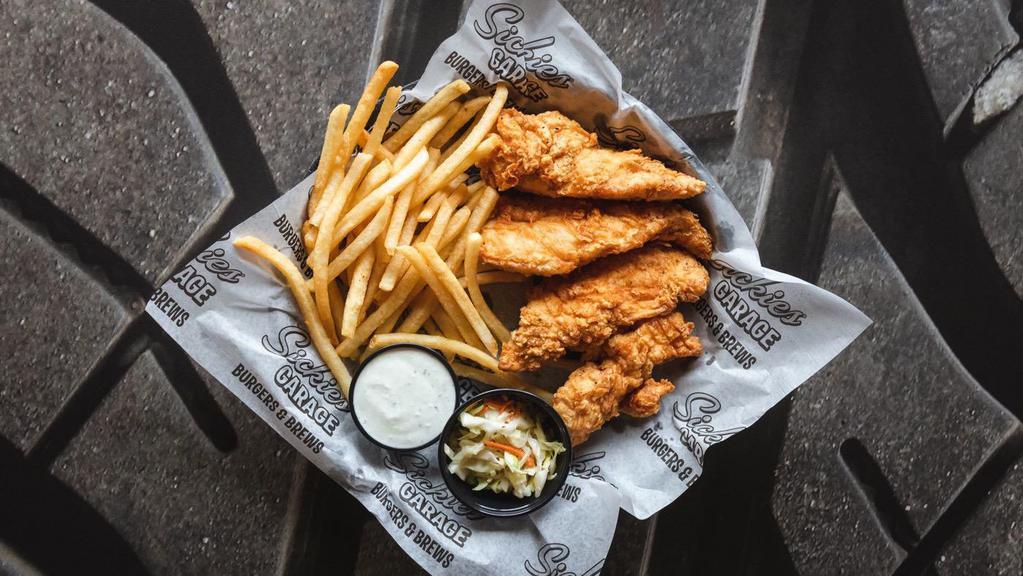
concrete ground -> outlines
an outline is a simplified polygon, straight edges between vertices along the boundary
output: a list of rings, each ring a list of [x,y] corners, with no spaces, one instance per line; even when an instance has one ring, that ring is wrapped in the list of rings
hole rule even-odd
[[[861,307],[876,323],[852,347],[753,427],[710,452],[704,479],[671,506],[647,522],[622,515],[604,574],[936,575],[1023,574],[1023,337],[1023,137],[1022,2],[1005,0],[682,0],[678,2],[566,0],[565,5],[620,67],[626,88],[671,122],[716,173],[757,236],[765,264],[818,283]],[[182,262],[301,178],[315,158],[326,113],[337,100],[353,101],[379,58],[399,60],[403,82],[416,78],[433,48],[457,27],[464,7],[458,2],[339,0],[1,0],[0,22],[0,351],[0,573],[394,574],[419,572],[357,502],[296,454],[179,350],[141,313],[145,299]]]

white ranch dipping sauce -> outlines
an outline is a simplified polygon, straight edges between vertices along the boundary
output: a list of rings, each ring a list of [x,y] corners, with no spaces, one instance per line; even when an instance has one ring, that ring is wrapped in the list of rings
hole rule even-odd
[[[362,367],[353,390],[353,409],[364,431],[378,442],[395,449],[406,449],[419,447],[438,437],[456,406],[456,388],[453,378],[444,363],[429,352],[411,347],[398,347],[378,354]]]

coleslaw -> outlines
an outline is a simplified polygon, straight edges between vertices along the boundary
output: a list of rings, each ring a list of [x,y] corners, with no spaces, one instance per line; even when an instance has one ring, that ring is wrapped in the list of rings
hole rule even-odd
[[[548,440],[542,426],[532,414],[520,404],[510,399],[488,399],[464,410],[458,417],[462,428],[442,447],[449,459],[448,470],[477,491],[488,489],[496,493],[510,493],[519,498],[534,497],[540,494],[548,480],[554,478],[557,458],[566,449],[560,442]]]

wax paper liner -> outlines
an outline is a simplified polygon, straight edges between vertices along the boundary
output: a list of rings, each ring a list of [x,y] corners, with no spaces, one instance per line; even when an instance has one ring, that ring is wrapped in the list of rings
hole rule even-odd
[[[746,428],[844,349],[871,321],[840,298],[796,278],[762,267],[751,233],[717,183],[678,135],[646,106],[621,89],[621,73],[565,9],[554,0],[524,0],[495,3],[489,0],[472,3],[460,30],[437,48],[420,80],[402,96],[394,122],[399,124],[444,84],[462,77],[482,94],[502,79],[511,85],[509,101],[526,112],[558,109],[598,134],[602,146],[637,148],[675,168],[697,175],[708,183],[706,193],[686,203],[698,212],[715,239],[710,288],[702,300],[681,309],[706,347],[703,357],[661,366],[658,376],[672,379],[678,388],[664,399],[661,414],[645,420],[618,418],[577,448],[569,479],[557,497],[539,512],[517,519],[484,519],[458,503],[444,486],[437,468],[436,446],[414,453],[388,453],[365,440],[353,425],[347,404],[310,342],[289,290],[266,264],[233,248],[232,239],[254,234],[293,258],[308,275],[299,231],[312,181],[311,176],[208,248],[176,274],[153,295],[146,310],[199,363],[311,461],[360,500],[405,551],[429,572],[449,574],[595,574],[603,565],[621,508],[643,519],[671,503],[700,477],[705,450]],[[495,299],[505,305],[502,314],[515,316],[514,297]],[[459,391],[465,398],[476,392],[475,384],[462,380]]]

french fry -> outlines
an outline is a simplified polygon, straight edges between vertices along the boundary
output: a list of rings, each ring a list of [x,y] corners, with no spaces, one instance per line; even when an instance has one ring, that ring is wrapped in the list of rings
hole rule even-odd
[[[482,242],[482,236],[477,232],[472,232],[468,237],[464,262],[466,285],[469,296],[480,316],[496,337],[502,342],[507,342],[511,337],[510,332],[497,317],[484,299],[478,283],[477,268],[480,246]]]
[[[431,317],[424,323],[423,328],[428,335],[438,336],[445,337]],[[453,357],[454,356],[445,355],[450,363]]]
[[[474,329],[455,300],[445,289],[433,270],[427,263],[421,252],[416,248],[418,247],[399,246],[398,251],[405,257],[433,292],[444,309],[454,322],[464,341],[469,340],[474,333]]]
[[[458,282],[457,278],[433,247],[425,244],[418,244],[416,247],[442,286],[453,299],[486,349],[495,356],[498,354],[498,345],[493,335],[469,296]],[[444,298],[437,296],[444,306]]]
[[[291,261],[270,245],[252,236],[246,236],[235,240],[234,246],[249,251],[271,263],[285,278],[291,290],[308,329],[315,348],[336,379],[342,393],[347,399],[351,380],[351,376],[331,344],[324,327],[320,322],[311,295],[307,289],[303,275]]]
[[[392,290],[395,284],[407,268],[407,263],[403,257],[395,251],[380,281],[379,286],[380,290],[387,292]],[[397,246],[407,246],[411,244],[414,237],[417,224],[417,219],[416,214],[410,214],[406,217],[406,221],[400,234]]]
[[[340,215],[351,198],[355,189],[364,177],[373,159],[370,155],[361,154],[356,157],[346,174],[338,171],[333,174],[326,190],[318,211],[309,218],[309,222],[317,228],[317,238],[324,227],[324,218],[330,210],[334,210]]]
[[[368,283],[366,296],[358,315],[357,324],[361,323],[368,313],[375,300],[376,295],[379,289],[379,283],[388,262],[388,257],[378,237],[378,243],[374,244],[376,255],[373,270]]]
[[[421,287],[421,279],[415,270],[409,270],[402,278],[384,301],[362,322],[358,325],[354,334],[349,338],[341,343],[335,350],[340,357],[349,358],[353,357],[363,343],[397,310],[402,309],[409,298],[414,297],[414,292]]]
[[[451,102],[469,91],[470,87],[464,80],[459,79],[448,84],[440,90],[429,100],[382,145],[392,152],[396,152],[401,146],[407,142],[421,125],[434,116]]]
[[[447,188],[439,190],[429,197],[425,205],[421,208],[418,218],[420,222],[429,221],[443,202],[454,196],[457,201],[455,204],[456,207],[464,201],[467,195],[467,190],[462,182],[469,176],[463,173],[452,179]]]
[[[395,155],[395,164],[399,169],[411,159],[420,150],[427,147],[428,143],[432,138],[443,126],[447,121],[457,110],[457,105],[454,103],[449,103],[446,107],[439,112],[437,116],[431,118],[422,124],[413,135]]]
[[[431,220],[437,209],[445,199],[446,195],[438,193],[430,197],[420,211],[417,217],[418,222],[426,222]]]
[[[317,233],[317,229],[307,219],[302,226],[302,233],[303,243],[306,249],[307,254],[311,254],[315,244]]]
[[[458,375],[472,379],[496,388],[514,388],[533,393],[549,403],[553,401],[553,394],[547,390],[531,384],[515,374],[500,371],[490,372],[471,367],[457,362],[452,362],[451,365],[454,372]]]
[[[479,272],[477,275],[477,281],[478,285],[521,283],[526,281],[526,277],[516,273],[501,271],[495,271],[491,272]],[[467,286],[467,281],[465,277],[459,277],[460,285]]]
[[[327,271],[330,253],[333,246],[330,241],[335,224],[349,197],[354,190],[358,180],[369,166],[372,156],[360,153],[353,163],[351,168],[345,177],[344,182],[333,197],[328,200],[325,196],[324,204],[329,204],[323,212],[322,226],[318,234],[314,248],[309,258],[309,263],[313,271],[313,283],[315,302],[322,322],[329,333],[337,333],[330,311],[327,285],[333,277],[327,277]]]
[[[430,142],[430,146],[441,148],[462,128],[473,119],[477,112],[485,106],[492,99],[488,96],[481,96],[465,102],[460,107],[440,131],[434,137]]]
[[[373,153],[373,154],[377,162],[385,159],[393,164],[394,158],[394,154],[379,145]],[[370,132],[369,132],[364,129],[361,133],[357,141],[358,146],[365,151],[370,142],[371,136]]]
[[[503,83],[498,85],[493,96],[475,125],[471,128],[466,137],[454,152],[438,166],[425,182],[421,190],[417,190],[417,195],[423,195],[414,199],[413,203],[418,204],[424,198],[437,189],[459,172],[464,172],[468,165],[466,161],[471,159],[493,128],[502,109],[506,103],[508,92],[507,86]]]
[[[472,211],[467,207],[464,206],[451,216],[446,229],[437,247],[440,248],[446,246],[459,237],[464,230]]]
[[[388,255],[393,255],[406,220],[415,190],[415,186],[411,184],[400,192],[384,240],[384,246]],[[421,181],[436,168],[439,156],[439,150],[431,147],[428,151],[428,161],[417,183]]]
[[[405,343],[429,347],[442,352],[448,352],[474,362],[492,371],[498,370],[496,359],[489,356],[484,352],[459,341],[447,338],[418,334],[392,333],[384,333],[373,336],[366,349],[367,354],[386,346]]]
[[[328,285],[328,294],[329,304],[334,326],[337,330],[342,326],[343,316],[343,307],[345,300],[345,296],[342,292],[337,282],[330,282]],[[336,339],[332,339],[332,344],[335,345],[340,342],[341,336],[338,332]]]
[[[429,291],[422,291],[416,297],[410,304],[405,318],[395,331],[407,333],[416,333],[422,325],[429,317],[434,316],[443,310],[438,310],[439,302],[433,293]],[[462,339],[456,328],[455,333],[459,334],[457,339]],[[450,326],[454,327],[453,322]]]
[[[344,338],[351,337],[354,333],[360,311],[366,295],[370,276],[372,272],[376,254],[374,250],[365,250],[355,263],[353,277],[349,287],[347,297],[344,301],[343,312],[340,334]]]
[[[392,86],[387,89],[382,103],[377,114],[372,130],[363,151],[364,152],[375,156],[381,146],[381,143],[390,121],[401,93],[401,86]]]
[[[447,159],[437,168],[417,190],[417,197],[413,197],[413,205],[417,205],[438,189],[441,183],[449,180],[456,174],[463,173],[470,167],[478,163],[483,159],[489,157],[500,142],[500,138],[495,134],[486,138],[477,148],[470,150],[464,155],[458,152]],[[446,175],[441,171],[446,169],[452,171],[452,175]],[[443,176],[437,177],[438,173]],[[451,165],[452,160],[456,161]],[[448,168],[444,167],[450,164]]]
[[[335,107],[330,113],[315,178],[312,194],[309,201],[308,208],[309,214],[313,213],[322,196],[325,187],[333,167],[333,161],[340,148],[345,122],[350,111],[350,105],[342,104]]]
[[[430,223],[425,227],[417,238],[415,242],[423,242],[436,247],[440,244],[452,215],[453,204],[458,201],[458,196],[451,196],[446,198],[442,198],[441,209]],[[393,282],[407,270],[409,264],[401,254],[395,254],[388,266],[381,281],[381,289],[388,291],[393,286]],[[399,243],[405,246],[412,244],[411,240]],[[413,221],[411,227],[415,226]]]
[[[393,165],[388,159],[383,159],[373,167],[363,179],[353,197],[356,203],[364,199],[371,191],[376,189],[386,181],[390,175]]]
[[[404,306],[397,308],[377,329],[376,332],[381,333],[388,333],[393,332],[393,328],[401,316],[404,312]]]
[[[325,276],[328,281],[332,280],[342,273],[358,259],[361,254],[369,248],[377,237],[382,233],[388,217],[393,206],[393,198],[388,197],[369,224],[329,263]],[[316,271],[314,267],[314,282],[316,279]]]
[[[346,147],[340,150],[341,158],[346,159],[351,154],[360,133],[364,130],[377,101],[398,68],[397,64],[391,61],[385,61],[379,65],[366,85],[344,134],[347,138]]]
[[[429,297],[430,317],[435,319],[439,326],[444,326],[443,330],[447,330],[444,336],[464,341],[472,347],[485,351],[487,351],[479,339],[474,333],[470,339],[466,340],[462,338],[456,324],[451,318],[443,309],[438,307],[439,303],[432,292],[425,290],[418,296],[422,297],[425,296]]]
[[[347,234],[377,211],[385,199],[394,195],[407,185],[418,175],[425,166],[428,159],[428,153],[422,149],[411,162],[400,170],[379,187],[350,209],[338,225],[333,234],[334,244],[339,244]]]
[[[438,309],[432,312],[431,316],[426,322],[433,320],[441,331],[444,337],[455,340],[461,340],[461,336],[449,315],[442,310]],[[429,292],[424,292],[420,295],[427,294]],[[404,332],[402,329],[397,331]]]
[[[366,85],[349,122],[345,128],[337,154],[334,158],[334,166],[342,172],[355,147],[358,140],[364,129],[373,110],[375,103],[398,68],[397,63],[386,61],[379,65]],[[313,223],[317,226],[322,218],[321,213],[330,199],[330,188],[324,192],[324,201],[319,202],[312,212]]]

